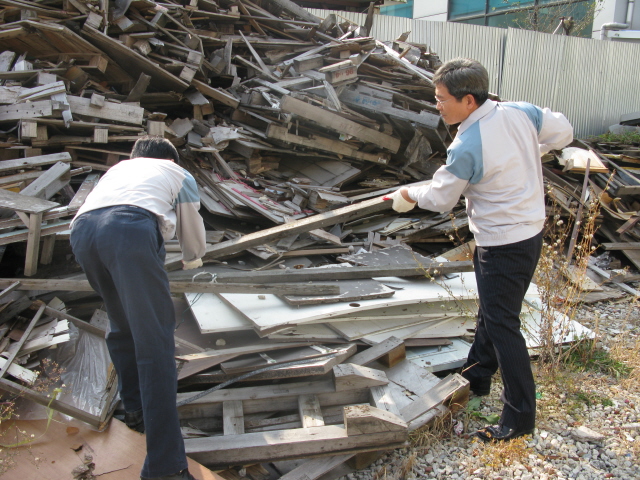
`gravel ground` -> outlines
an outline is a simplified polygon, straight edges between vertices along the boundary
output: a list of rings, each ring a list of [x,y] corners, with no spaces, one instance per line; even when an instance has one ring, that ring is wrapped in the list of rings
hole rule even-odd
[[[485,445],[471,435],[487,422],[466,410],[455,414],[452,420],[421,434],[412,443],[413,447],[390,452],[369,468],[349,475],[341,480],[413,479],[418,478],[449,479],[515,479],[525,480],[566,479],[586,480],[610,478],[615,479],[640,479],[640,337],[640,307],[635,299],[628,298],[618,302],[583,305],[577,310],[574,319],[598,333],[598,346],[609,352],[611,357],[622,360],[628,365],[637,367],[630,375],[619,378],[605,373],[562,368],[554,378],[542,373],[542,368],[533,363],[537,379],[538,401],[537,428],[533,435],[502,444]],[[502,407],[500,400],[501,384],[494,382],[491,394],[483,398],[476,414],[499,414]]]

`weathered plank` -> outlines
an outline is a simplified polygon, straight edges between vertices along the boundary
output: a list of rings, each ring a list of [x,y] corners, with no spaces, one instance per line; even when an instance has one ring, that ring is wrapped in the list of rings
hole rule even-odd
[[[257,293],[288,294],[289,290],[293,294],[340,294],[338,285],[321,285],[317,284],[311,285],[284,284],[276,285],[253,285],[243,284],[239,285],[197,282],[170,282],[170,288],[173,293]],[[20,279],[19,290],[74,291],[93,291],[87,280],[41,279]],[[0,279],[0,288],[5,288],[19,279]],[[0,201],[4,192],[0,190]]]
[[[330,129],[353,136],[363,141],[372,143],[388,150],[394,154],[398,151],[400,144],[400,139],[396,138],[384,133],[361,125],[322,108],[314,106],[290,96],[286,96],[282,98],[280,106],[282,111],[294,114]]]
[[[72,113],[75,114],[98,118],[113,121],[138,125],[142,124],[144,109],[136,106],[120,104],[112,102],[105,102],[103,107],[96,106],[91,103],[91,99],[73,96],[67,97]]]
[[[246,249],[264,244],[291,235],[335,224],[391,208],[391,201],[385,201],[381,196],[373,199],[310,217],[249,234],[239,238],[219,243],[208,247],[203,258],[208,259],[217,258],[241,252]],[[180,262],[175,260],[166,262],[165,269],[174,270],[181,266]]]

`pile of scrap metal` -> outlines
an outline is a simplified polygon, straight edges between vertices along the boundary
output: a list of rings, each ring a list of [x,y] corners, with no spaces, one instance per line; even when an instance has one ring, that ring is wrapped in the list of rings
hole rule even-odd
[[[404,445],[409,433],[465,404],[469,383],[451,371],[463,363],[474,331],[477,296],[471,262],[472,248],[463,202],[445,214],[417,210],[398,215],[382,197],[400,185],[426,181],[446,160],[446,149],[455,132],[437,115],[431,78],[440,61],[426,46],[410,44],[405,36],[385,44],[368,35],[373,17],[363,26],[338,21],[334,14],[320,20],[287,0],[195,0],[160,4],[146,0],[118,2],[115,12],[108,12],[108,2],[3,0],[0,30],[0,265],[0,356],[0,387],[102,429],[114,411],[116,388],[103,340],[107,321],[100,302],[73,261],[68,240],[70,221],[105,170],[128,156],[134,141],[144,134],[165,136],[179,149],[181,164],[193,174],[199,185],[208,243],[203,269],[183,273],[177,241],[169,241],[166,265],[176,301],[180,410],[188,452],[193,458],[216,469],[264,463],[289,478],[314,478],[362,466],[376,457],[361,455]],[[610,153],[600,155],[578,140],[567,150],[543,157],[550,216],[572,222],[587,215],[589,201],[605,190],[609,197],[597,219],[609,250],[622,243],[625,256],[635,265],[637,179]],[[600,277],[584,302],[634,293],[631,274],[616,274],[617,258],[591,265]],[[52,356],[65,370],[63,394],[54,400],[32,388],[33,370],[44,356]],[[532,352],[537,347],[543,307],[540,292],[533,284],[523,304],[523,320]],[[592,333],[570,320],[554,341],[564,343]],[[293,468],[286,460],[331,455]]]

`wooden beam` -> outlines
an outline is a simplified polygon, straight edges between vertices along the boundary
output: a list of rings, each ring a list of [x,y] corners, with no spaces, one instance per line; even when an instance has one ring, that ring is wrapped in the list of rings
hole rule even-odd
[[[30,213],[29,218],[28,233],[26,255],[25,261],[24,276],[30,276],[35,275],[37,268],[39,252],[42,223],[42,212],[38,213]]]
[[[75,114],[104,119],[106,120],[138,125],[142,125],[144,110],[143,108],[131,105],[120,104],[112,102],[105,102],[104,106],[98,107],[91,103],[91,99],[73,96],[67,96],[71,111],[74,115]]]
[[[304,428],[264,432],[246,433],[242,435],[209,437],[185,440],[186,453],[191,458],[203,464],[216,466],[240,464],[250,464],[323,454],[356,452],[361,451],[395,448],[405,442],[408,436],[406,424],[396,416],[372,407],[365,408],[345,407],[345,426],[322,426],[309,429]]]
[[[356,159],[386,165],[389,161],[388,155],[382,154],[373,154],[359,151],[353,148],[348,144],[344,142],[314,135],[312,138],[308,138],[289,133],[287,128],[272,123],[268,127],[266,132],[267,138],[272,138],[293,144],[345,156]]]
[[[600,245],[606,250],[640,250],[640,242],[611,242],[607,243],[601,243]]]
[[[299,413],[303,428],[323,426],[325,424],[317,395],[306,395],[301,395],[298,397]]]
[[[224,435],[238,435],[244,433],[244,418],[242,401],[237,400],[223,401],[223,431]]]
[[[234,254],[249,248],[265,244],[287,236],[339,223],[389,209],[393,203],[386,201],[381,197],[376,198],[314,216],[281,225],[268,229],[249,234],[239,238],[223,242],[207,247],[203,259],[212,259]],[[165,266],[169,271],[181,267],[181,262],[177,259],[168,261]]]
[[[81,34],[89,40],[90,42],[116,61],[121,67],[129,72],[134,78],[139,77],[142,72],[151,76],[151,84],[160,89],[171,91],[182,92],[188,88],[189,84],[185,82],[142,55],[130,49],[120,42],[87,25],[84,25]]]
[[[322,285],[316,284],[310,285],[288,284],[271,285],[243,284],[238,285],[201,282],[169,282],[170,288],[173,293],[253,293],[258,294],[267,293],[274,294],[309,295],[313,294],[324,295],[335,295],[340,293],[339,285]],[[87,280],[41,279],[0,279],[0,288],[6,288],[19,280],[20,284],[16,289],[23,290],[68,291],[93,291]]]
[[[277,271],[237,272],[219,273],[216,278],[217,283],[251,283],[255,282],[265,284],[284,282],[324,281],[339,280],[348,280],[379,277],[406,277],[417,276],[422,277],[453,273],[468,272],[473,271],[473,261],[466,261],[446,262],[442,263],[434,261],[435,262],[423,265],[417,263],[382,266],[351,267],[347,269],[340,267],[313,268],[300,269],[288,271]]]
[[[280,106],[283,112],[294,114],[323,126],[344,134],[350,135],[363,141],[372,143],[386,149],[392,153],[397,153],[400,146],[400,139],[373,129],[366,127],[322,108],[314,106],[290,96],[286,96],[282,98]]]
[[[22,159],[8,160],[0,161],[0,173],[10,172],[14,170],[33,169],[47,165],[51,165],[60,162],[71,162],[71,155],[67,152],[29,157]]]
[[[390,354],[394,359],[395,364],[406,356],[404,354],[405,350],[404,343],[401,339],[391,336],[386,340],[369,348],[362,352],[355,355],[349,359],[349,363],[360,365],[365,365],[381,358]],[[391,367],[392,365],[385,365]]]
[[[235,109],[239,107],[240,101],[228,93],[220,89],[212,87],[203,82],[193,78],[190,84],[195,87],[200,93],[213,99],[218,102],[222,103]]]

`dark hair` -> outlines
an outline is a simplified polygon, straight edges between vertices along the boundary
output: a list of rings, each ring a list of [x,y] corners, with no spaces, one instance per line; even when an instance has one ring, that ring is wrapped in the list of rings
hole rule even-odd
[[[141,157],[172,160],[178,163],[179,159],[179,155],[174,145],[168,140],[162,137],[152,136],[144,136],[137,140],[134,145],[129,158],[136,158]]]
[[[448,92],[458,100],[469,94],[473,96],[479,106],[483,104],[488,98],[488,88],[489,83],[487,71],[484,66],[475,60],[466,58],[456,58],[445,63],[437,70],[432,80],[434,84],[442,84],[448,88]]]

